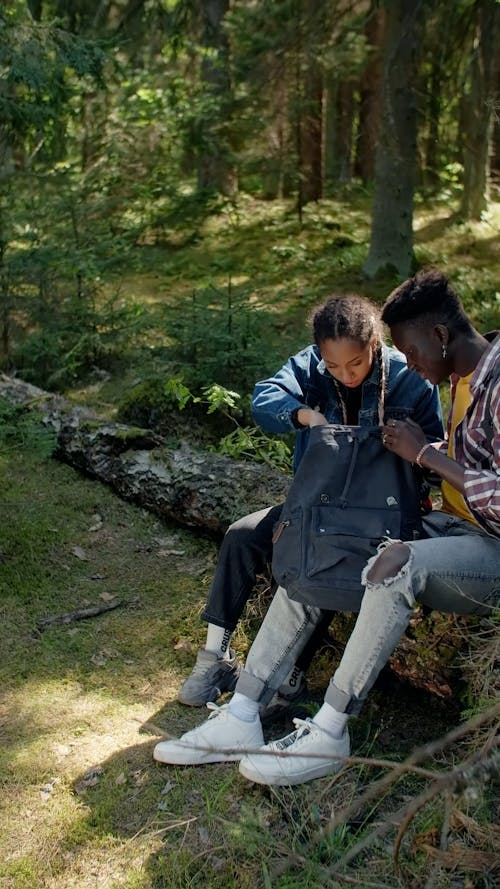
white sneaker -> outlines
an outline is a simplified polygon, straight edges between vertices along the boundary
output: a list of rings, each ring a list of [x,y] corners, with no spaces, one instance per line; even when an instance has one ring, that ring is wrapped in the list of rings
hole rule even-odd
[[[177,765],[195,765],[239,760],[245,755],[245,751],[261,747],[263,743],[262,727],[259,717],[251,722],[242,721],[231,713],[228,704],[220,706],[208,702],[207,707],[212,711],[206,721],[196,728],[187,732],[178,739],[159,742],[154,749],[153,758],[159,762]]]
[[[343,761],[336,758],[349,756],[350,744],[347,728],[340,739],[335,738],[311,720],[304,720],[295,718],[296,730],[287,736],[262,747],[258,753],[244,756],[240,763],[239,771],[245,777],[257,783],[267,785],[291,785],[303,783],[316,778],[332,774],[342,769]]]

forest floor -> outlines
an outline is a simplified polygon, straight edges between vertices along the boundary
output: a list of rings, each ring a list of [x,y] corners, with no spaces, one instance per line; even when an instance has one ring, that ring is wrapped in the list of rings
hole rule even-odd
[[[0,543],[0,889],[240,889],[314,889],[327,886],[493,889],[498,878],[494,854],[500,840],[491,824],[495,819],[495,794],[474,793],[466,802],[449,797],[419,811],[404,839],[397,872],[390,859],[396,827],[382,834],[336,877],[341,858],[392,813],[399,812],[426,787],[426,778],[405,771],[379,804],[371,804],[330,833],[326,830],[333,814],[353,800],[385,770],[379,765],[353,764],[334,777],[296,788],[261,789],[243,780],[234,764],[184,769],[156,765],[151,756],[154,743],[164,734],[178,735],[197,724],[204,714],[176,703],[177,688],[190,670],[205,629],[199,618],[209,588],[217,552],[216,543],[169,524],[117,498],[105,487],[19,443],[0,449],[2,512]],[[445,734],[459,719],[459,706],[387,680],[376,688],[361,718],[353,723],[353,749],[358,757],[402,760],[417,745]],[[435,264],[445,263],[448,242],[450,274],[470,266],[469,284],[491,292],[500,259],[489,221],[469,228],[451,242],[446,211],[419,220],[423,253],[439,242]],[[124,605],[94,618],[36,629],[41,618],[111,601],[116,596]],[[109,407],[126,384],[123,377],[73,391],[74,399]],[[311,695],[318,700],[332,670],[332,651],[320,653],[311,671]],[[259,604],[251,610],[235,636],[235,648],[243,658],[259,622]],[[460,852],[450,861],[439,848],[444,819]],[[197,275],[193,254],[182,259],[190,271],[177,291],[188,292]],[[151,288],[151,302],[160,298],[158,288],[138,270],[133,290]],[[439,752],[431,767],[447,770],[460,755],[455,746],[449,756]],[[288,265],[280,286],[297,294],[303,286]],[[316,279],[301,304],[300,314],[324,286]],[[289,720],[268,730],[276,737],[291,729]],[[300,257],[284,256],[302,276]],[[348,286],[340,270],[331,287]],[[180,258],[170,273],[178,282]],[[490,298],[484,316],[495,316]],[[278,279],[268,285],[276,299]],[[165,267],[159,275],[165,288]]]
[[[301,889],[338,884],[323,873],[370,828],[374,815],[369,806],[363,817],[320,841],[318,833],[337,809],[352,800],[381,770],[375,767],[351,766],[339,776],[297,788],[262,789],[240,778],[236,764],[183,769],[156,765],[151,758],[154,744],[162,734],[177,735],[197,724],[204,714],[176,703],[178,686],[189,671],[205,632],[199,619],[214,566],[216,544],[166,523],[119,499],[100,483],[80,477],[72,468],[16,450],[3,457],[0,470],[3,495],[1,635],[0,874],[1,889],[125,889],[271,886]],[[353,726],[353,747],[357,756],[401,759],[417,745],[446,732],[458,719],[457,707],[404,686],[385,684],[374,693],[366,712]],[[424,813],[402,854],[406,884],[390,872],[389,846],[380,842],[367,867],[360,858],[357,885],[420,885],[419,845],[435,845],[439,813]],[[109,602],[115,596],[125,605],[94,618],[36,629],[39,619]],[[405,775],[382,808],[392,812],[424,785],[415,775]],[[332,657],[325,651],[311,668],[311,691],[317,699],[332,668]],[[256,627],[256,611],[238,631],[235,646],[243,657]],[[292,728],[289,720],[268,730],[278,737]],[[279,876],[288,858],[292,871]],[[457,881],[454,886],[491,885]],[[442,876],[433,885],[452,886]]]

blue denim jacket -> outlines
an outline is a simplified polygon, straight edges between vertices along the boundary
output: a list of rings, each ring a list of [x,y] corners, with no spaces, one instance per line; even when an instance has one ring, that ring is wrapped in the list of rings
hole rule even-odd
[[[275,376],[257,383],[253,393],[252,410],[255,421],[266,431],[277,433],[297,432],[294,456],[294,472],[306,448],[309,436],[309,427],[297,430],[293,424],[291,417],[293,411],[304,406],[319,409],[329,423],[336,424],[342,423],[342,414],[332,377],[326,368],[316,345],[310,345],[287,361]],[[405,357],[398,351],[383,344],[383,355],[386,383],[385,406],[385,420],[410,418],[420,425],[427,437],[441,440],[444,436],[438,389],[412,371],[408,370]],[[359,425],[378,425],[378,367],[375,361],[371,374],[362,385],[362,397],[359,419]]]

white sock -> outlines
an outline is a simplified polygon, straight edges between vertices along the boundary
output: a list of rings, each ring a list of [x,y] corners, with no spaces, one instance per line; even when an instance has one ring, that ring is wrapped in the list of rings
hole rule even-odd
[[[216,653],[221,658],[230,659],[230,643],[232,634],[231,631],[225,628],[209,623],[207,629],[206,650]]]
[[[332,706],[325,702],[313,718],[313,722],[315,723],[336,738],[340,738],[344,731],[348,718],[347,714],[336,711]]]
[[[259,716],[259,703],[254,701],[243,694],[235,692],[229,704],[229,709],[232,714],[243,721],[248,722],[252,722]]]

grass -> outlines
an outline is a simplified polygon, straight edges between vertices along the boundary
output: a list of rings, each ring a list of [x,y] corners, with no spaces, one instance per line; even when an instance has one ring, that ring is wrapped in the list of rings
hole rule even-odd
[[[324,873],[371,824],[357,821],[318,840],[333,813],[372,781],[379,770],[367,767],[349,768],[340,776],[293,789],[263,789],[244,782],[233,765],[184,769],[157,766],[151,759],[153,745],[162,733],[178,734],[198,723],[201,713],[176,704],[176,692],[204,635],[199,616],[214,566],[215,544],[174,527],[115,497],[104,487],[61,464],[20,448],[3,455],[0,471],[4,516],[1,544],[0,725],[0,884],[3,889],[88,889],[97,885],[111,889],[169,889],[270,886],[291,889],[339,885]],[[366,756],[394,756],[394,747],[409,752],[417,737],[433,736],[447,725],[447,708],[401,690],[376,693],[366,715],[354,725],[354,750]],[[36,633],[37,619],[104,601],[115,594],[129,604],[90,620],[50,626]],[[392,872],[383,844],[369,860],[358,863],[359,885],[403,886]],[[408,777],[382,805],[389,809],[417,790],[421,782]],[[439,824],[439,813],[430,813],[415,832],[429,841],[430,825]],[[241,656],[247,650],[249,621],[235,640]],[[405,868],[418,871],[415,855],[406,848]],[[325,682],[331,662],[318,666],[319,682]],[[491,817],[491,809],[482,801],[484,823]]]
[[[234,765],[182,769],[156,766],[151,759],[152,746],[164,731],[176,735],[197,724],[201,714],[176,704],[177,689],[191,667],[205,630],[199,619],[216,560],[216,545],[121,501],[103,486],[40,454],[34,437],[0,452],[2,515],[0,538],[0,882],[1,889],[234,889],[310,889],[345,885],[328,870],[387,813],[394,811],[422,790],[423,780],[406,774],[381,802],[328,835],[330,817],[372,783],[379,770],[367,765],[350,767],[339,776],[294,789],[260,789],[241,779]],[[121,287],[122,298],[142,300],[155,325],[164,302],[182,307],[193,289],[208,284],[246,286],[265,317],[276,346],[267,357],[273,368],[305,340],[305,320],[312,305],[333,289],[357,290],[380,300],[394,282],[364,280],[358,269],[367,251],[368,199],[360,196],[355,209],[343,202],[325,201],[307,211],[302,231],[288,205],[242,199],[238,218],[208,220],[195,243],[182,249],[145,245],[136,251]],[[422,811],[403,844],[401,874],[393,870],[389,843],[382,839],[360,855],[346,873],[358,886],[491,888],[496,878],[491,869],[495,797],[493,787],[473,799],[456,798],[454,808],[468,815],[452,836],[485,856],[479,871],[469,864],[438,865],[428,849],[437,849],[444,816],[442,799]],[[500,277],[500,245],[493,235],[500,219],[500,205],[493,205],[489,220],[464,227],[445,204],[416,210],[416,248],[419,259],[446,268],[471,308],[473,292],[482,296],[472,308],[481,327],[499,324],[495,295]],[[353,750],[366,757],[404,757],[416,744],[445,732],[453,718],[447,705],[406,687],[386,685],[373,692],[361,719],[353,723]],[[106,379],[83,383],[69,394],[75,401],[94,404],[110,415],[135,379],[155,371],[158,350],[168,333],[157,328],[149,350],[137,352],[135,364]],[[116,595],[127,604],[91,620],[52,626],[37,634],[37,619],[107,601]],[[234,641],[243,658],[263,612],[254,604]],[[312,691],[319,694],[333,668],[328,650],[318,657],[311,675]],[[449,768],[462,751],[456,749],[434,761],[435,768]],[[481,675],[491,668],[492,656],[479,662]],[[273,728],[273,736],[289,731],[289,723]],[[478,692],[483,700],[491,693],[482,682]]]

